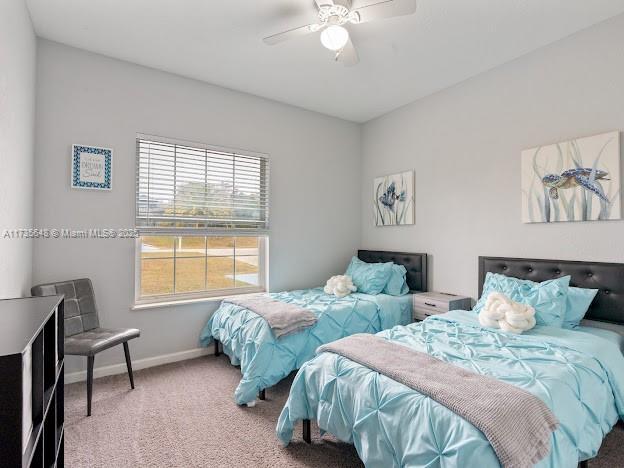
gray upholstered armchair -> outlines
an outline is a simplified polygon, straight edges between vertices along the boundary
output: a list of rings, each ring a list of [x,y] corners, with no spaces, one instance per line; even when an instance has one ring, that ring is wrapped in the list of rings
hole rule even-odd
[[[134,383],[128,344],[129,340],[140,336],[139,329],[114,329],[100,328],[98,315],[92,283],[90,279],[78,279],[62,282],[42,284],[31,287],[32,296],[64,295],[65,302],[64,311],[64,323],[65,337],[64,348],[65,354],[87,356],[87,415],[91,416],[94,356],[99,352],[119,344],[123,344],[128,373],[132,390],[134,387]]]

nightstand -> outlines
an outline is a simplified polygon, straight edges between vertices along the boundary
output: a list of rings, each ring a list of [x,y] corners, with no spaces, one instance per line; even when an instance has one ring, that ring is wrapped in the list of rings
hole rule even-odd
[[[428,316],[445,313],[451,310],[472,310],[472,299],[469,297],[446,293],[436,292],[426,292],[413,294],[413,317],[415,321],[425,320]]]

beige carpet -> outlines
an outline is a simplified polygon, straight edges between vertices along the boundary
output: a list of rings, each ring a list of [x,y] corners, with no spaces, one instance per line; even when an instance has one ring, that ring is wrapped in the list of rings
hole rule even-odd
[[[127,374],[95,379],[92,417],[86,418],[86,391],[84,383],[66,386],[66,433],[65,454],[66,466],[70,468],[87,467],[276,467],[362,467],[352,445],[329,439],[318,440],[318,431],[313,428],[314,443],[310,447],[302,441],[300,429],[295,432],[296,439],[285,449],[274,436],[276,420],[286,399],[291,379],[285,380],[267,392],[267,400],[259,403],[255,408],[242,408],[234,404],[232,396],[241,372],[229,364],[224,356],[217,358],[206,357],[135,372],[136,390],[130,390]],[[598,458],[590,463],[591,467],[624,467],[624,431],[617,429],[608,436]]]

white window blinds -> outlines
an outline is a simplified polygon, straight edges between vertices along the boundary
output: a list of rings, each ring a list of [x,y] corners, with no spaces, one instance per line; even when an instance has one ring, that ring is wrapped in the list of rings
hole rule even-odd
[[[136,227],[144,232],[161,232],[187,230],[194,232],[235,231],[258,233],[268,230],[269,206],[269,162],[266,155],[244,154],[239,151],[140,135],[137,139],[137,164]]]

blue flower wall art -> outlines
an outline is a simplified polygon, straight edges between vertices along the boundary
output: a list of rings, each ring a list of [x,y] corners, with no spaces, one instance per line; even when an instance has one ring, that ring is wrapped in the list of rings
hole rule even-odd
[[[620,148],[620,132],[611,132],[603,134],[530,149],[522,152],[522,204],[523,222],[528,223],[587,221],[621,219]]]
[[[373,200],[374,217],[376,226],[404,225],[409,225],[414,224],[414,175],[413,170],[383,177],[374,178]]]

